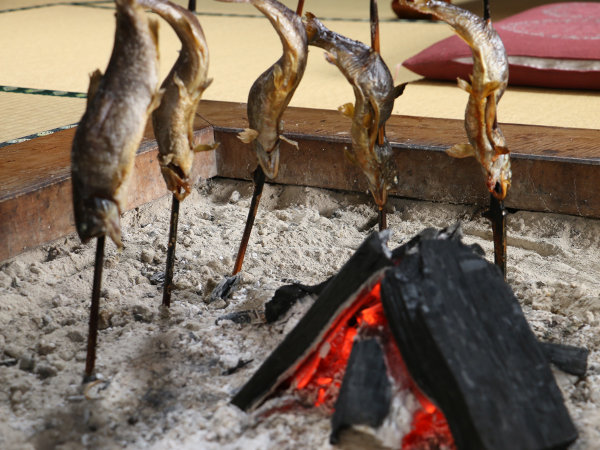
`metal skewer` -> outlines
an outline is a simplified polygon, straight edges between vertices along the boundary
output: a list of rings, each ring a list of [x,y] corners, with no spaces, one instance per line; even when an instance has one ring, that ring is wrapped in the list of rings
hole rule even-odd
[[[172,204],[170,220],[169,238],[168,242],[165,275],[163,289],[162,305],[167,308],[170,307],[171,299],[171,293],[173,289],[173,280],[177,234],[180,201],[174,193],[172,199]],[[188,5],[188,10],[195,13],[196,7],[196,0],[189,0]]]
[[[97,238],[97,246],[95,260],[93,285],[92,294],[89,323],[88,341],[84,382],[90,380],[94,371],[96,355],[96,351],[98,330],[99,304],[102,277],[102,273],[104,258],[105,236],[101,236]]]
[[[371,42],[371,46],[374,52],[380,53],[380,44],[379,21],[377,0],[370,0],[370,20]],[[387,217],[384,205],[378,205],[379,211],[379,231],[385,230],[387,227]],[[384,146],[385,127],[383,126],[378,129],[378,137],[377,142],[379,146]]]

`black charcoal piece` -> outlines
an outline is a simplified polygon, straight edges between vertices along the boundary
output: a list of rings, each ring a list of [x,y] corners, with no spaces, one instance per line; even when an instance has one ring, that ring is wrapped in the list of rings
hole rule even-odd
[[[308,295],[314,294],[318,295],[323,291],[327,284],[333,277],[331,277],[323,282],[313,286],[304,285],[299,283],[295,283],[282,286],[277,289],[273,297],[265,305],[265,317],[267,323],[272,323],[280,318],[299,300]]]
[[[220,299],[226,300],[231,294],[239,282],[240,278],[239,274],[237,275],[229,276],[222,279],[213,290],[208,298],[207,303],[212,303],[217,300]]]
[[[391,385],[389,379],[383,351],[377,339],[357,340],[353,345],[337,400],[335,404],[335,411],[332,417],[332,430],[330,438],[330,444],[338,444],[340,432],[354,425],[368,425],[377,429],[383,422],[389,411],[391,400]]]
[[[237,324],[253,324],[264,323],[265,321],[263,312],[260,310],[244,310],[240,311],[237,311],[219,316],[214,323],[218,325],[221,321],[225,321],[227,320]]]
[[[540,342],[541,348],[547,359],[559,369],[567,373],[581,377],[585,376],[587,369],[587,362],[589,354],[589,350],[585,348],[561,344],[550,343],[544,342]]]
[[[577,432],[570,418],[546,358],[528,324],[517,301],[498,268],[457,240],[420,239],[409,252],[405,252],[397,266],[387,271],[382,283],[382,303],[392,331],[411,375],[420,388],[444,411],[458,449],[545,449],[564,448],[576,439]]]
[[[306,355],[313,351],[336,318],[342,312],[353,302],[362,289],[375,281],[381,274],[384,269],[392,264],[390,251],[386,245],[389,235],[388,231],[371,234],[332,280],[327,285],[319,297],[296,326],[266,360],[252,377],[232,399],[232,403],[243,410],[251,410],[257,406],[281,384],[290,378]]]

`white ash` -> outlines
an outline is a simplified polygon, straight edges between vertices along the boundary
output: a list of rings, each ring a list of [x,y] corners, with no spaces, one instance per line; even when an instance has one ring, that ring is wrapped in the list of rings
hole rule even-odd
[[[228,402],[300,318],[310,301],[299,305],[280,323],[239,325],[227,320],[215,322],[220,316],[237,311],[262,308],[277,287],[291,280],[313,285],[335,273],[375,226],[376,213],[369,196],[300,187],[265,186],[239,289],[228,302],[205,303],[213,287],[231,271],[251,197],[252,183],[216,179],[202,186],[181,204],[173,302],[170,312],[159,308],[162,295],[160,277],[164,270],[170,202],[168,197],[127,213],[123,219],[125,249],[120,252],[108,243],[103,283],[97,369],[105,379],[84,395],[82,385],[95,244],[81,244],[74,235],[16,257],[0,266],[0,361],[9,361],[0,367],[0,449],[154,448],[257,449],[329,448],[330,418],[318,409],[286,412],[258,420]],[[597,290],[600,277],[600,221],[549,214],[520,212],[509,217],[508,279],[521,303],[535,333],[544,340],[588,347],[591,351],[588,375],[583,380],[555,371],[569,409],[581,436],[572,449],[594,449],[600,441],[600,297]],[[491,228],[474,207],[420,202],[391,198],[388,222],[392,230],[391,249],[426,227],[444,227],[462,219],[466,243],[479,243],[491,257]],[[226,376],[240,361],[250,362]]]

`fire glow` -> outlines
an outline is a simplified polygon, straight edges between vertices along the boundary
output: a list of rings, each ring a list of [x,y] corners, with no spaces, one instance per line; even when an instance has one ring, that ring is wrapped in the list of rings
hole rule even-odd
[[[446,420],[441,410],[426,397],[409,375],[399,350],[390,331],[380,298],[381,284],[378,280],[372,288],[364,290],[347,310],[342,313],[325,334],[319,346],[301,364],[293,377],[291,387],[302,401],[324,409],[332,414],[355,338],[362,336],[377,337],[383,344],[389,367],[393,368],[390,374],[399,388],[410,390],[421,406],[413,414],[412,429],[402,440],[402,449],[431,448],[428,444],[437,443],[438,448],[455,449],[454,442]]]

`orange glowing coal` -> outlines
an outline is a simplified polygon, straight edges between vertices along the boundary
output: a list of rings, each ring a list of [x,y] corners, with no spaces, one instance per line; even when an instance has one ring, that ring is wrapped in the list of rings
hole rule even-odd
[[[340,315],[325,334],[320,344],[300,365],[292,379],[291,387],[302,401],[324,409],[330,413],[333,411],[354,341],[357,336],[377,336],[383,344],[388,362],[393,362],[393,368],[390,374],[399,386],[411,390],[422,406],[414,413],[411,431],[403,438],[402,449],[441,448],[455,449],[455,445],[446,420],[441,410],[426,397],[409,375],[399,350],[391,334],[380,298],[381,283],[377,281],[370,289],[365,289],[352,304]]]

